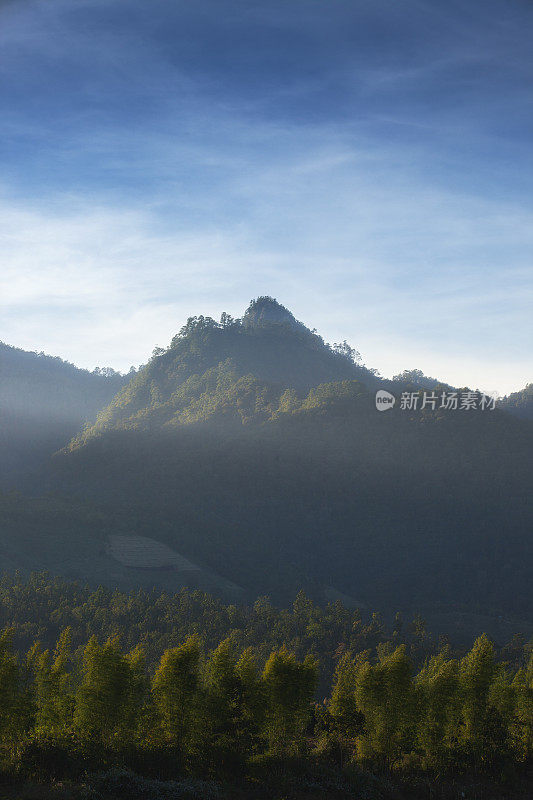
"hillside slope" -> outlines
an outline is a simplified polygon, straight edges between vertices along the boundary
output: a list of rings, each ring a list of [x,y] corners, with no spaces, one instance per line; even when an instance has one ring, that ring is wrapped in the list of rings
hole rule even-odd
[[[499,402],[500,408],[522,419],[533,420],[533,383],[528,383],[522,390],[508,395],[502,398]]]
[[[241,320],[233,320],[224,313],[220,323],[205,317],[191,317],[166,350],[160,349],[146,366],[138,372],[99,415],[96,424],[75,440],[77,444],[112,428],[145,426],[151,418],[156,427],[168,421],[193,401],[214,390],[223,375],[228,376],[230,382],[242,379],[273,387],[271,394],[290,387],[304,396],[310,388],[324,382],[348,380],[359,380],[368,386],[375,386],[380,382],[375,373],[358,363],[359,354],[345,343],[332,347],[294,318],[290,312],[271,298],[260,298],[252,302]],[[198,402],[194,411],[191,407],[192,417],[199,419],[213,411],[206,408],[203,416]]]
[[[135,532],[165,543],[193,562],[198,560],[255,596],[268,592],[283,601],[303,586],[317,597],[340,591],[373,607],[428,606],[433,603],[466,604],[470,609],[528,615],[533,612],[529,581],[532,566],[530,480],[532,469],[532,426],[501,411],[402,410],[399,403],[386,414],[375,411],[374,388],[387,386],[397,393],[409,389],[408,384],[380,382],[373,372],[354,363],[352,352],[335,352],[270,299],[251,307],[241,322],[195,319],[120,392],[92,425],[54,458],[47,486],[98,501],[133,516]]]
[[[108,370],[88,372],[58,358],[26,351],[0,343],[0,486],[10,487],[19,485],[21,481],[60,448],[86,423],[93,422],[98,412],[126,382],[127,378]]]

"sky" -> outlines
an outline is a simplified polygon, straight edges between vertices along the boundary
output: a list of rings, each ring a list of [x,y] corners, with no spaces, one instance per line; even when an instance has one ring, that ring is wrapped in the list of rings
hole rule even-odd
[[[362,353],[364,362],[388,377],[414,367],[449,383],[507,394],[533,381],[533,47],[533,5],[527,0],[168,0],[3,0],[0,4],[0,340],[19,347],[58,355],[82,367],[109,366],[122,370],[146,361],[156,345],[165,347],[190,315],[241,315],[253,297],[271,294],[329,342],[347,340]]]

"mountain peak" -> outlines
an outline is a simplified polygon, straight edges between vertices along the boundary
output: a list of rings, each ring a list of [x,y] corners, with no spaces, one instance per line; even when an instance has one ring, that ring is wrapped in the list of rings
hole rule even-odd
[[[294,328],[300,328],[304,327],[302,323],[298,322],[289,310],[272,297],[266,296],[262,296],[251,301],[245,313],[242,321],[246,327],[259,326],[267,324],[277,324],[288,325]]]

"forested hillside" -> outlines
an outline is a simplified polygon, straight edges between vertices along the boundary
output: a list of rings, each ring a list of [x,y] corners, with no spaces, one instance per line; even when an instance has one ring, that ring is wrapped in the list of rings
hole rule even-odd
[[[192,317],[165,349],[157,348],[148,364],[126,377],[104,371],[89,374],[61,361],[6,348],[2,350],[3,475],[24,491],[0,491],[0,561],[7,574],[0,585],[0,773],[10,797],[33,800],[33,791],[51,800],[173,800],[307,798],[429,799],[471,797],[528,798],[532,754],[531,573],[533,567],[531,489],[533,430],[527,416],[528,390],[495,405],[468,388],[456,389],[413,369],[383,381],[346,342],[330,346],[271,298],[258,298],[240,320]],[[375,409],[377,389],[393,393],[397,401],[384,414]]]
[[[319,598],[339,591],[366,605],[385,608],[426,607],[435,603],[466,604],[477,613],[509,614],[527,619],[532,612],[529,577],[532,566],[530,485],[532,430],[530,424],[498,410],[402,409],[399,402],[385,414],[375,411],[375,386],[386,387],[397,393],[421,390],[410,372],[387,384],[357,362],[357,355],[346,345],[332,349],[269,298],[253,302],[242,321],[194,319],[120,391],[109,406],[54,459],[47,486],[127,511],[136,532],[164,542],[186,557],[220,573],[253,596],[269,592],[282,602],[303,587]],[[451,387],[431,382],[436,397]]]
[[[448,410],[438,402],[409,409],[399,399],[427,392],[438,400],[453,388],[411,369],[386,382],[362,364],[359,354],[347,344],[329,345],[270,297],[253,300],[242,319],[192,317],[165,349],[158,348],[147,365],[128,376],[87,373],[59,360],[3,348],[2,413],[20,415],[21,424],[4,427],[3,469],[34,498],[5,495],[0,499],[0,552],[4,568],[49,571],[122,588],[157,585],[172,590],[185,585],[216,592],[228,600],[251,601],[263,593],[287,603],[302,587],[319,602],[340,596],[354,606],[394,610],[420,610],[436,619],[465,609],[464,633],[487,629],[499,637],[513,625],[526,632],[531,621],[532,511],[529,499],[532,452],[532,424],[500,409]],[[376,412],[375,389],[393,391],[398,401],[390,411]],[[151,553],[146,564],[129,556],[137,547]],[[25,483],[15,479],[17,457],[25,470]]]
[[[521,391],[509,394],[500,401],[500,407],[505,410],[523,419],[533,420],[533,383],[528,383]]]
[[[121,797],[177,800],[239,797],[260,800],[275,796],[291,798],[433,798],[437,781],[441,799],[467,795],[491,798],[504,789],[506,797],[526,797],[533,747],[533,654],[517,639],[498,651],[484,634],[463,652],[433,640],[419,617],[406,626],[399,615],[390,630],[375,613],[368,624],[338,603],[318,607],[300,592],[289,610],[279,610],[262,597],[250,608],[227,606],[200,592],[175,595],[94,591],[36,574],[28,583],[5,576],[0,585],[0,615],[5,628],[0,640],[1,707],[0,712],[0,766],[4,780],[74,781],[65,796],[41,789],[39,796],[103,800]]]
[[[381,384],[375,372],[361,365],[359,354],[345,342],[331,346],[296,320],[290,312],[271,298],[260,298],[252,303],[241,320],[236,320],[223,313],[220,322],[204,317],[192,317],[174,338],[167,349],[156,349],[150,363],[135,376],[106,409],[99,413],[97,423],[84,434],[83,440],[113,427],[143,427],[144,421],[152,421],[151,427],[157,427],[173,418],[175,423],[201,420],[215,412],[245,416],[245,397],[224,397],[224,386],[218,386],[222,406],[201,408],[205,396],[207,400],[221,377],[228,383],[242,379],[235,389],[251,401],[250,391],[265,392],[264,406],[272,399],[266,387],[272,387],[271,393],[289,388],[304,396],[314,387],[326,382],[349,380],[358,380],[371,387]],[[191,404],[189,416],[179,417],[176,412],[185,410]]]

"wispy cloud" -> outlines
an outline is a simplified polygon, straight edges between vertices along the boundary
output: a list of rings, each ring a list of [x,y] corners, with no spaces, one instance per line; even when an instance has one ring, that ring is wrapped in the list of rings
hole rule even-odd
[[[223,308],[238,316],[252,295],[275,293],[310,325],[315,325],[331,340],[349,337],[365,354],[367,362],[389,374],[417,362],[421,349],[431,353],[433,374],[444,364],[448,381],[469,383],[460,368],[449,373],[454,354],[459,363],[466,353],[489,383],[503,390],[525,382],[531,369],[529,350],[517,332],[530,330],[529,311],[532,299],[529,266],[516,256],[510,266],[505,252],[519,252],[531,244],[531,226],[512,209],[502,215],[502,207],[464,201],[457,209],[448,197],[413,191],[404,201],[362,184],[354,195],[345,185],[327,186],[321,203],[315,202],[319,187],[308,183],[325,177],[319,165],[315,172],[296,163],[293,176],[285,176],[292,191],[286,196],[282,181],[256,173],[236,187],[250,201],[246,216],[232,225],[196,225],[193,232],[179,224],[176,231],[162,224],[157,209],[71,203],[75,210],[29,211],[5,202],[0,209],[3,231],[2,310],[3,338],[29,348],[47,349],[89,367],[103,360],[122,369],[145,358],[155,344],[166,344],[191,312],[218,315]],[[515,361],[514,383],[501,384],[501,361]],[[476,254],[476,249],[487,253],[483,271],[472,268],[464,253]],[[476,219],[476,236],[466,221]],[[489,258],[495,242],[500,256]]]
[[[386,375],[414,365],[454,383],[472,383],[505,391],[531,380],[531,258],[533,235],[526,141],[528,85],[525,81],[528,11],[504,14],[505,3],[492,0],[477,12],[416,0],[400,7],[385,0],[310,7],[299,0],[261,5],[232,1],[179,4],[77,0],[30,0],[3,6],[0,36],[3,111],[1,118],[3,191],[0,198],[2,339],[32,349],[46,349],[89,367],[104,362],[123,369],[146,358],[155,344],[164,345],[191,313],[241,313],[251,296],[272,293],[330,340],[349,339]]]

